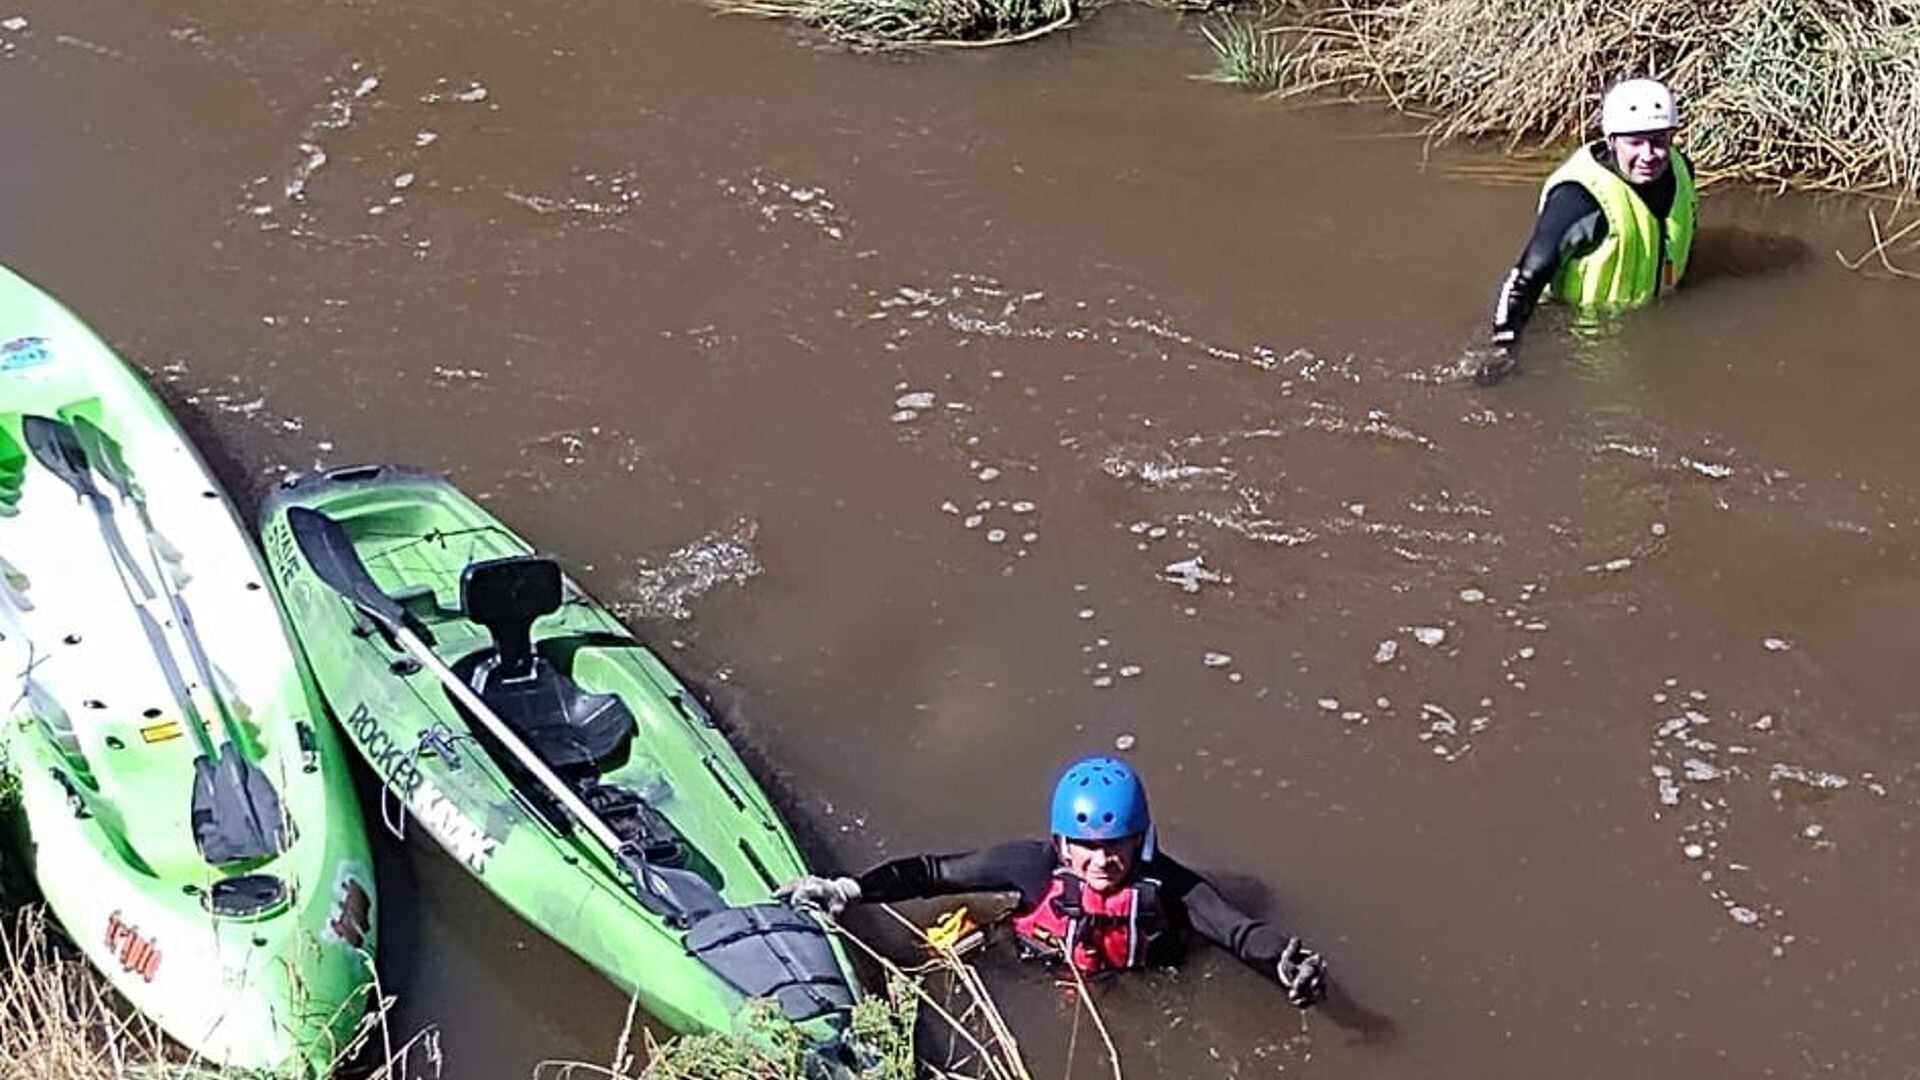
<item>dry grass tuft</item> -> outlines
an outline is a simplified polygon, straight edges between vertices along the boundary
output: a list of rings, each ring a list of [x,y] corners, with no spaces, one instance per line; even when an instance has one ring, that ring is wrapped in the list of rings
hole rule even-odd
[[[1569,143],[1589,133],[1604,86],[1626,75],[1651,74],[1667,80],[1682,94],[1686,147],[1703,174],[1823,189],[1920,191],[1920,0],[1615,0],[1605,4],[1560,0],[1338,0],[1286,29],[1293,38],[1281,76],[1286,94],[1332,91],[1358,98],[1376,98],[1429,118],[1435,137],[1494,136],[1518,143]]]
[[[709,0],[722,12],[795,19],[820,29],[842,44],[861,50],[1002,45],[1031,40],[1067,26],[1076,16],[1074,0]]]
[[[40,907],[28,907],[15,914],[11,923],[0,930],[0,1077],[56,1080],[275,1080],[252,1073],[242,1074],[197,1061],[168,1041],[157,1025],[120,1004],[102,978],[68,948],[57,946]],[[436,1034],[430,1028],[397,1047],[386,1039],[385,1014],[392,1001],[382,997],[379,1007],[369,1014],[354,1048],[377,1037],[382,1041],[381,1062],[360,1074],[368,1080],[403,1080],[438,1076],[441,1063]]]

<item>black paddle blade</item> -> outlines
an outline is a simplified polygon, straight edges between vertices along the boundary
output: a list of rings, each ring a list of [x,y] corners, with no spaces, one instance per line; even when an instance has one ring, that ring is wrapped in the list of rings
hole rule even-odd
[[[305,507],[294,506],[287,510],[287,523],[301,553],[319,578],[373,619],[390,635],[411,623],[404,608],[381,590],[354,549],[351,538],[339,522],[325,514]]]
[[[35,415],[23,415],[22,430],[31,453],[42,465],[57,476],[78,494],[90,500],[103,498],[92,480],[86,453],[71,427],[56,419]]]
[[[124,498],[133,498],[136,494],[135,484],[120,444],[86,416],[75,416],[69,424],[78,444],[82,449],[85,460]]]
[[[270,858],[287,849],[291,839],[278,795],[269,779],[257,765],[245,758],[234,744],[225,744],[216,763],[203,756],[197,757],[190,820],[198,849],[209,864],[221,866]]]

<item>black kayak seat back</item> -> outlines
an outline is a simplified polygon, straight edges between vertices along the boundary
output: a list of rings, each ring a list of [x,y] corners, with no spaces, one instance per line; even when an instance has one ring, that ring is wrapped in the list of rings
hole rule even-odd
[[[472,563],[463,569],[461,577],[461,605],[466,618],[485,627],[493,638],[502,667],[509,678],[523,675],[533,660],[531,628],[534,621],[559,609],[563,600],[562,579],[558,565],[553,560],[532,556],[511,556]]]
[[[495,645],[465,672],[472,689],[551,769],[565,777],[585,777],[608,771],[625,764],[636,725],[633,715],[616,695],[587,692],[533,648],[531,630],[534,620],[558,610],[562,601],[562,578],[554,561],[527,555],[475,562],[462,570],[461,601],[464,616],[487,629]]]

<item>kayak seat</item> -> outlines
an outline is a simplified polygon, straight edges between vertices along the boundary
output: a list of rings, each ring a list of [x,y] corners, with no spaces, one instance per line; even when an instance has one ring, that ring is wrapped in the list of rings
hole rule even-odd
[[[551,560],[527,555],[475,562],[464,569],[461,580],[461,603],[464,616],[489,630],[494,646],[462,661],[455,669],[482,699],[552,770],[571,780],[619,768],[627,759],[637,722],[618,696],[586,692],[554,664],[531,648],[532,622],[559,609],[563,591],[559,567]]]

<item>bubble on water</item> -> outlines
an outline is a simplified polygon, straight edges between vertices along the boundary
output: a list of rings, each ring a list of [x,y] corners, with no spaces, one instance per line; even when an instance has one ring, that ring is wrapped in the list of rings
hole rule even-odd
[[[1663,537],[1667,535],[1668,531],[1668,527],[1665,523],[1656,521],[1650,525],[1650,533],[1656,537]]]
[[[932,391],[919,391],[899,395],[894,404],[897,409],[906,410],[923,410],[931,408],[935,402],[936,396]]]
[[[1320,698],[1317,703],[1321,709],[1330,712],[1337,712],[1340,707],[1340,703],[1336,698]]]
[[[1690,859],[1701,859],[1705,854],[1705,848],[1700,844],[1696,842],[1691,842],[1684,845],[1683,849],[1683,854]]]
[[[1128,733],[1119,735],[1115,740],[1114,745],[1116,750],[1124,752],[1132,750],[1138,742],[1135,735]]]
[[[893,413],[889,416],[890,421],[897,424],[910,422],[918,418],[919,413],[910,409],[903,409]]]
[[[1802,835],[1809,839],[1818,839],[1824,835],[1824,828],[1821,824],[1814,823],[1806,826],[1802,831]]]
[[[1436,647],[1444,642],[1446,638],[1446,632],[1443,628],[1432,626],[1415,626],[1407,629],[1420,644],[1429,647]]]
[[[416,148],[423,148],[430,145],[436,141],[439,137],[435,132],[428,130],[424,130],[417,133],[414,138],[414,144]]]
[[[1788,650],[1791,646],[1789,642],[1782,638],[1771,636],[1764,639],[1762,643],[1764,648],[1769,651],[1776,652]]]
[[[1775,763],[1769,771],[1769,781],[1790,780],[1817,790],[1840,790],[1849,786],[1850,782],[1846,776],[1818,770],[1810,770],[1799,766],[1783,763]]]
[[[1023,500],[1019,500],[1012,503],[1010,507],[1011,511],[1016,514],[1027,514],[1033,512],[1035,508],[1034,502]]]
[[[1089,620],[1095,617],[1096,611],[1092,608],[1083,608],[1077,612],[1077,617],[1082,620]]]
[[[412,172],[402,172],[394,177],[392,184],[395,189],[405,189],[411,187],[415,181],[417,175]]]
[[[1375,651],[1373,659],[1376,664],[1389,664],[1397,657],[1398,649],[1398,642],[1392,639],[1387,639],[1380,642]]]
[[[1162,576],[1180,586],[1183,591],[1190,593],[1198,592],[1202,584],[1213,584],[1224,583],[1230,580],[1228,576],[1205,565],[1203,554],[1188,559],[1171,563],[1163,568]]]
[[[1001,543],[1006,539],[1007,535],[1005,529],[995,528],[987,531],[986,536],[987,542],[995,544]]]
[[[1688,780],[1699,782],[1708,782],[1720,779],[1724,774],[1723,770],[1717,766],[1698,758],[1690,758],[1682,763]]]
[[[1532,660],[1536,655],[1536,650],[1530,646],[1525,646],[1518,650],[1517,655],[1519,659],[1526,660]]]
[[[1092,686],[1099,688],[1107,688],[1113,686],[1113,678],[1109,675],[1100,675],[1093,678],[1091,682]]]
[[[1751,926],[1757,924],[1760,919],[1760,915],[1752,909],[1743,905],[1734,904],[1728,908],[1728,915],[1737,923],[1744,926]]]
[[[963,527],[967,529],[972,529],[976,528],[984,522],[984,517],[979,514],[973,514],[966,517],[963,521]]]
[[[1203,657],[1203,665],[1209,668],[1217,668],[1224,667],[1232,663],[1233,658],[1230,654],[1214,651],[1207,651]]]
[[[357,98],[363,98],[373,93],[380,86],[380,81],[376,76],[368,75],[362,79],[353,92],[353,96]]]
[[[1118,674],[1124,678],[1134,678],[1139,676],[1143,670],[1142,666],[1138,664],[1127,664],[1122,666],[1118,670]]]
[[[656,564],[642,563],[635,572],[629,600],[616,606],[622,617],[667,617],[684,620],[691,617],[690,603],[721,585],[740,585],[762,572],[754,546],[757,524],[744,520],[736,523],[728,532],[710,534],[671,552]]]
[[[1463,602],[1472,603],[1478,603],[1485,600],[1486,595],[1481,589],[1469,587],[1460,591],[1459,597]]]
[[[1024,543],[1030,544],[1036,542],[1039,538],[1039,533],[1030,531],[1022,534],[1021,539]]]

